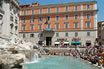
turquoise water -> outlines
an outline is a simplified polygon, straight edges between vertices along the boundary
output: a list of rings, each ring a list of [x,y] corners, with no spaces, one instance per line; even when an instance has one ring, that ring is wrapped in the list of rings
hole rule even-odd
[[[24,67],[26,67],[26,69],[96,69],[96,68],[91,66],[88,64],[87,64],[80,60],[72,57],[65,57],[53,56],[55,57],[50,57],[46,59],[44,59],[38,60],[40,61],[36,63],[24,64]]]

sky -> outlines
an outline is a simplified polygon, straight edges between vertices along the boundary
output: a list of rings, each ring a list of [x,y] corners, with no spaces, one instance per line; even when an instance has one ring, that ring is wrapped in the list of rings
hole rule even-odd
[[[29,4],[38,2],[41,6],[42,5],[54,4],[67,3],[73,2],[77,2],[90,1],[97,1],[97,6],[99,11],[98,12],[98,21],[104,21],[104,0],[17,0],[20,2],[20,6],[22,4]]]

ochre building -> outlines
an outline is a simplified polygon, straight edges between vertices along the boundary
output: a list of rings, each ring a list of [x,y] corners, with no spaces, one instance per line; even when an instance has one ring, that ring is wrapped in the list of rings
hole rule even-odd
[[[37,43],[40,41],[44,42],[44,45],[54,45],[54,42],[60,40],[65,40],[69,41],[70,45],[71,45],[73,40],[77,40],[79,42],[83,45],[89,44],[94,45],[95,40],[97,37],[97,10],[98,12],[97,6],[97,2],[95,1],[90,1],[86,2],[79,2],[65,3],[49,5],[41,5],[38,3],[34,3],[27,5],[21,5],[20,8],[20,37],[22,37],[27,41],[31,41]]]

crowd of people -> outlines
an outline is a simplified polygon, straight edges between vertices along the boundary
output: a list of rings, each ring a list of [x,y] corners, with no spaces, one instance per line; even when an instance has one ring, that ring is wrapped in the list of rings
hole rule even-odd
[[[103,69],[104,69],[104,47],[102,46],[95,46],[91,47],[93,46],[88,46],[84,51],[78,50],[70,50],[70,54],[68,55],[72,56],[83,59],[84,60],[86,60],[90,62],[90,63],[102,68]]]

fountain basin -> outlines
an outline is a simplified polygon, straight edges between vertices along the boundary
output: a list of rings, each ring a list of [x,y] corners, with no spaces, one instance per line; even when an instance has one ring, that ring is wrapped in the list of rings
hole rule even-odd
[[[39,62],[32,63],[24,64],[23,64],[26,69],[97,69],[97,68],[86,63],[79,59],[74,58],[72,57],[68,57],[56,56],[53,56],[49,57],[47,59],[43,59],[39,60]]]

